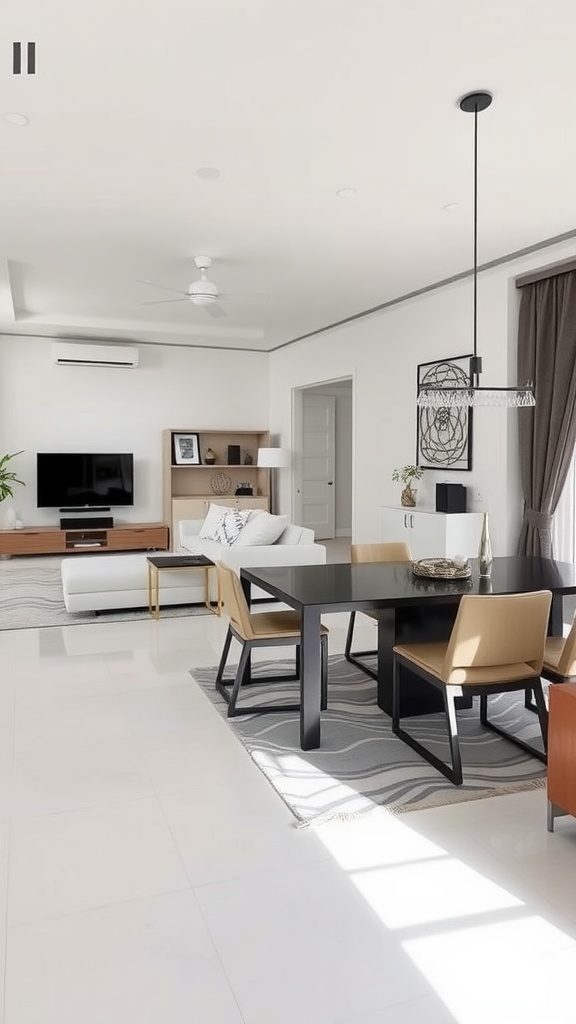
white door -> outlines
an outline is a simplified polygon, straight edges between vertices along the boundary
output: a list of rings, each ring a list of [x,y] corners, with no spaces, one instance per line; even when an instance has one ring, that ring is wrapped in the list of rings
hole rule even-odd
[[[335,488],[334,483],[335,461],[335,396],[314,395],[304,393],[303,397],[302,412],[302,525],[313,529],[317,540],[334,538],[335,534]]]

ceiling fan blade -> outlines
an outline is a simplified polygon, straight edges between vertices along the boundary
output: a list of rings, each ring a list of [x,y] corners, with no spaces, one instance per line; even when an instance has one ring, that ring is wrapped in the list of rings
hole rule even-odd
[[[214,303],[205,306],[204,308],[208,315],[214,318],[226,317],[228,315],[226,311],[221,307]]]
[[[172,303],[176,303],[186,301],[187,297],[186,295],[183,297],[178,299],[160,300],[149,300],[141,302],[140,304],[145,305],[161,304]]]
[[[262,292],[245,292],[239,293],[229,292],[227,293],[219,293],[219,299],[243,302],[247,304],[260,302],[270,300],[270,293]]]
[[[138,280],[137,283],[146,285],[154,287],[159,289],[166,290],[188,297],[189,293],[184,291],[180,289],[177,289],[159,284],[150,281]]]

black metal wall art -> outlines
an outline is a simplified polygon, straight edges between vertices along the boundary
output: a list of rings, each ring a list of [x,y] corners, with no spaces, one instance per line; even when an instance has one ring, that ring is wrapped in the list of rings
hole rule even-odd
[[[432,469],[468,471],[472,469],[472,409],[467,407],[417,407],[417,465]],[[464,387],[470,384],[470,355],[464,355],[421,364],[417,366],[417,387]]]

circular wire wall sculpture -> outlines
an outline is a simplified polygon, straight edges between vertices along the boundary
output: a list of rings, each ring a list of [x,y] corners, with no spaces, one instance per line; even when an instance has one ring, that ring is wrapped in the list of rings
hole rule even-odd
[[[423,407],[418,409],[418,452],[420,465],[444,468],[449,467],[469,469],[469,443],[470,409],[465,407]],[[451,361],[441,361],[428,365],[424,373],[419,376],[419,387],[465,387],[470,385],[469,371]]]

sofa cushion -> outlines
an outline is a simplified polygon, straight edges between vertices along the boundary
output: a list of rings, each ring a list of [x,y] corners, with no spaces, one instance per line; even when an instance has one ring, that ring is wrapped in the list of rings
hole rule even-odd
[[[247,522],[250,515],[250,510],[229,509],[222,517],[214,532],[215,539],[226,546],[231,546],[238,540]]]
[[[222,515],[230,510],[229,506],[221,506],[215,503],[210,503],[208,511],[200,529],[199,536],[203,539],[209,539],[216,540],[215,531],[222,519]]]
[[[274,544],[285,530],[288,520],[288,515],[277,516],[261,510],[260,514],[251,518],[244,527],[238,536],[235,547],[253,546],[260,546]]]

